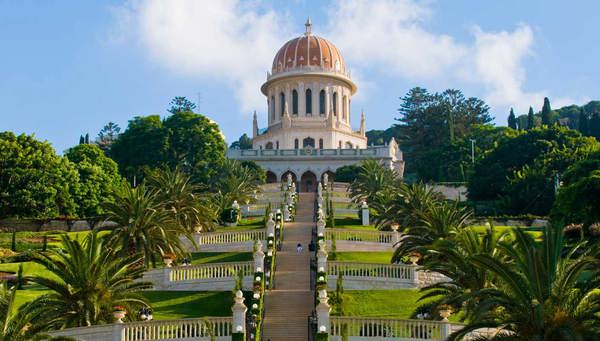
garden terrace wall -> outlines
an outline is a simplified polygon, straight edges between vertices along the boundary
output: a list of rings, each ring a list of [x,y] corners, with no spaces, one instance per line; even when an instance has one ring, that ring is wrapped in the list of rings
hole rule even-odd
[[[152,282],[154,290],[191,291],[224,291],[233,290],[235,286],[235,281],[240,270],[243,274],[243,289],[251,289],[254,272],[254,261],[247,262],[236,262],[216,263],[171,267],[151,270],[144,273],[142,280]]]
[[[400,234],[396,232],[386,231],[367,231],[343,229],[327,228],[325,231],[325,237],[328,249],[331,250],[332,240],[334,237],[336,241],[336,252],[361,251],[392,251],[400,236]]]
[[[232,317],[209,317],[205,318],[170,320],[157,320],[140,322],[117,324],[72,328],[50,332],[50,336],[65,336],[73,338],[79,341],[136,341],[140,340],[185,341],[209,341],[211,340],[206,323],[210,323],[218,341],[231,340],[232,330]]]
[[[266,231],[263,229],[259,229],[255,230],[222,232],[216,232],[196,233],[193,237],[197,245],[197,248],[192,245],[187,239],[183,238],[181,239],[190,251],[199,252],[246,252],[253,251],[254,244],[257,240],[261,241],[263,245],[266,245]]]

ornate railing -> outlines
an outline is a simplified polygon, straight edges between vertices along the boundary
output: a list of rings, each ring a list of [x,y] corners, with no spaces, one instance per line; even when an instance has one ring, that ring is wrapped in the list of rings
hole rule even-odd
[[[216,337],[232,336],[232,317],[227,317],[217,318],[216,317],[201,319],[187,319],[175,320],[155,321],[130,323],[126,324],[121,332],[121,341],[128,341],[151,340],[169,340],[186,339],[204,337],[210,337],[212,332]]]
[[[367,231],[329,228],[325,230],[325,238],[330,241],[334,236],[336,240],[363,242],[392,243],[394,242],[393,238],[395,232],[385,231]]]
[[[198,234],[198,245],[209,244],[227,244],[243,242],[248,242],[258,240],[265,240],[266,234],[264,229],[256,229],[258,230],[253,230],[230,232],[216,232],[204,233]]]
[[[241,270],[244,276],[251,276],[254,274],[253,261],[248,261],[246,262],[236,262],[216,263],[188,266],[182,266],[171,268],[169,276],[169,281],[181,281],[205,279],[226,278],[235,277]]]
[[[369,263],[353,262],[329,261],[327,264],[327,274],[336,276],[341,274],[345,277],[374,277],[396,279],[410,281],[415,281],[416,270],[416,266],[400,264],[387,264]]]
[[[396,319],[374,318],[336,317],[331,317],[330,320],[331,325],[330,336],[341,336],[344,334],[350,337],[358,337],[383,339],[408,340],[445,340],[454,326],[448,322],[425,320],[406,320]],[[457,328],[462,327],[457,324]]]

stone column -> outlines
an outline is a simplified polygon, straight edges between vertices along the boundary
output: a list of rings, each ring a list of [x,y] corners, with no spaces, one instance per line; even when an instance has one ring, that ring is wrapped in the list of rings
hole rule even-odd
[[[267,237],[274,237],[275,233],[275,223],[273,219],[273,214],[271,211],[269,214],[269,218],[266,224],[266,229]]]
[[[303,82],[299,82],[297,90],[298,96],[298,116],[305,116],[306,114],[306,103],[305,98],[306,100],[305,91],[305,86]]]
[[[262,250],[262,245],[261,241],[257,241],[256,243],[257,251],[255,251],[253,255],[254,261],[254,271],[257,272],[264,272],[264,253]]]
[[[361,205],[361,209],[362,223],[363,226],[368,226],[370,225],[369,220],[369,208],[366,202],[364,200]]]
[[[317,252],[317,271],[318,273],[323,272],[327,272],[327,262],[328,254],[325,249],[324,244],[320,245],[319,244],[319,249]]]
[[[318,332],[322,332],[329,333],[330,331],[330,314],[331,308],[328,302],[327,291],[323,289],[323,290],[319,291],[319,302],[316,308],[317,317],[318,325],[317,323],[318,328]]]
[[[392,243],[394,247],[398,246],[398,245],[400,242],[401,235],[399,231],[398,232],[399,226],[398,224],[392,224],[391,227],[393,233],[392,236]]]
[[[285,204],[284,206],[284,210],[283,214],[284,220],[285,221],[287,222],[291,220],[290,213],[290,209],[288,204]]]
[[[325,86],[324,91],[325,89],[325,111],[324,115],[326,116],[330,114],[331,102],[330,95],[330,91],[329,86]]]
[[[325,225],[326,225],[323,219],[319,219],[317,222],[316,227],[317,225],[317,235],[319,236],[321,233],[324,237],[325,229]]]
[[[233,333],[246,333],[246,318],[245,320],[247,308],[244,304],[244,299],[242,291],[238,290],[235,295],[234,301],[235,301],[234,305],[232,306],[233,318],[232,317],[233,323],[232,325],[233,329]]]

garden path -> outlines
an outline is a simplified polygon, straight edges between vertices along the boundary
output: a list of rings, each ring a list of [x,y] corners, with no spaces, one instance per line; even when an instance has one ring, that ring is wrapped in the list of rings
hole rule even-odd
[[[276,259],[275,288],[266,294],[264,306],[265,314],[262,340],[279,341],[308,341],[308,333],[307,318],[314,308],[313,293],[310,288],[310,260],[311,254],[308,250],[313,226],[314,207],[315,193],[300,193],[295,221],[285,225],[284,238],[281,251],[277,253]],[[296,247],[299,242],[305,247],[301,253],[297,253]]]

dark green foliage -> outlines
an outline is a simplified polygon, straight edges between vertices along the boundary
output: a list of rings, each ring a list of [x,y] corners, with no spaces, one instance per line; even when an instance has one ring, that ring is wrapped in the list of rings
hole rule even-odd
[[[520,133],[513,136],[507,136],[506,140],[500,143],[475,164],[474,171],[468,182],[469,200],[497,200],[502,199],[502,207],[506,213],[515,214],[529,213],[540,215],[547,215],[554,199],[554,180],[556,175],[565,171],[569,165],[584,158],[597,146],[597,142],[592,139],[583,137],[576,131],[554,126],[553,127],[539,128]]]
[[[367,143],[370,146],[374,145],[379,146],[384,145],[390,142],[392,138],[398,141],[401,137],[401,125],[394,124],[389,128],[385,130],[372,130],[366,131]]]
[[[355,180],[359,172],[360,168],[360,166],[356,165],[346,165],[339,168],[335,171],[335,176],[334,178],[336,182],[341,182],[350,183]]]
[[[238,140],[233,142],[230,146],[231,149],[241,149],[243,150],[252,149],[253,145],[252,144],[252,140],[245,132]]]
[[[246,340],[245,335],[245,333],[239,333],[235,332],[237,333],[232,333],[232,341],[244,341]]]
[[[329,201],[328,199],[327,210],[327,227],[334,228],[335,228],[335,213],[333,203],[331,199]]]
[[[46,235],[44,235],[42,240],[42,252],[45,252],[47,250],[48,242],[48,236]]]
[[[16,282],[16,288],[17,290],[21,290],[22,289],[24,284],[23,271],[23,265],[24,264],[20,263],[18,268]]]
[[[513,129],[517,129],[517,120],[512,107],[510,110],[510,113],[508,117],[508,127]]]
[[[196,108],[196,104],[190,101],[185,97],[176,97],[170,101],[170,107],[167,111],[171,113],[172,114],[174,114],[182,112],[193,112]]]
[[[384,165],[383,163],[373,159],[364,160],[360,165],[360,169],[356,179],[350,184],[350,190],[352,198],[355,203],[360,203],[365,200],[368,203],[374,201],[377,196],[382,195],[387,192],[392,191],[396,188],[401,181],[397,172]]]
[[[74,198],[78,204],[77,216],[83,218],[100,216],[103,212],[100,204],[103,202],[112,201],[113,194],[117,189],[123,185],[123,180],[119,173],[117,164],[112,159],[108,158],[102,150],[95,145],[89,144],[82,144],[69,149],[65,152],[65,157],[72,162],[79,175],[79,186]]]
[[[13,230],[11,237],[11,249],[14,253],[15,252],[17,251],[16,240],[16,230]]]
[[[0,137],[0,218],[12,217],[27,218],[52,218],[60,216],[72,216],[76,214],[77,206],[73,196],[78,192],[79,183],[77,171],[67,159],[57,155],[49,143],[36,140],[34,136],[24,135],[17,136],[11,132],[1,132]]]
[[[83,135],[80,135],[79,141],[79,145],[85,144],[85,140]]]
[[[530,107],[527,116],[527,123],[526,130],[530,130],[534,128],[535,126],[535,122],[533,109],[534,108]]]
[[[599,140],[600,140],[600,112],[595,112],[591,117],[589,123],[589,135],[594,137]]]
[[[116,123],[112,122],[108,122],[100,131],[97,138],[96,144],[106,155],[110,155],[110,150],[115,140],[117,139],[121,129]]]
[[[549,100],[547,97],[545,97],[542,109],[541,114],[542,125],[548,125],[548,126],[552,124],[552,111]]]
[[[589,118],[587,114],[586,113],[584,108],[581,108],[579,115],[579,118],[578,129],[581,134],[587,136],[589,133]]]
[[[460,90],[449,89],[441,93],[430,93],[425,89],[416,87],[410,90],[402,99],[402,103],[399,111],[400,117],[396,119],[400,122],[399,129],[403,138],[402,145],[407,155],[406,159],[414,162],[407,164],[408,171],[415,170],[421,179],[421,170],[429,168],[428,160],[424,159],[424,155],[431,150],[448,145],[457,139],[465,137],[475,125],[489,123],[492,119],[489,113],[489,108],[482,100],[472,97],[466,99]]]
[[[323,332],[317,332],[315,337],[315,341],[329,341],[330,339],[329,333]]]

